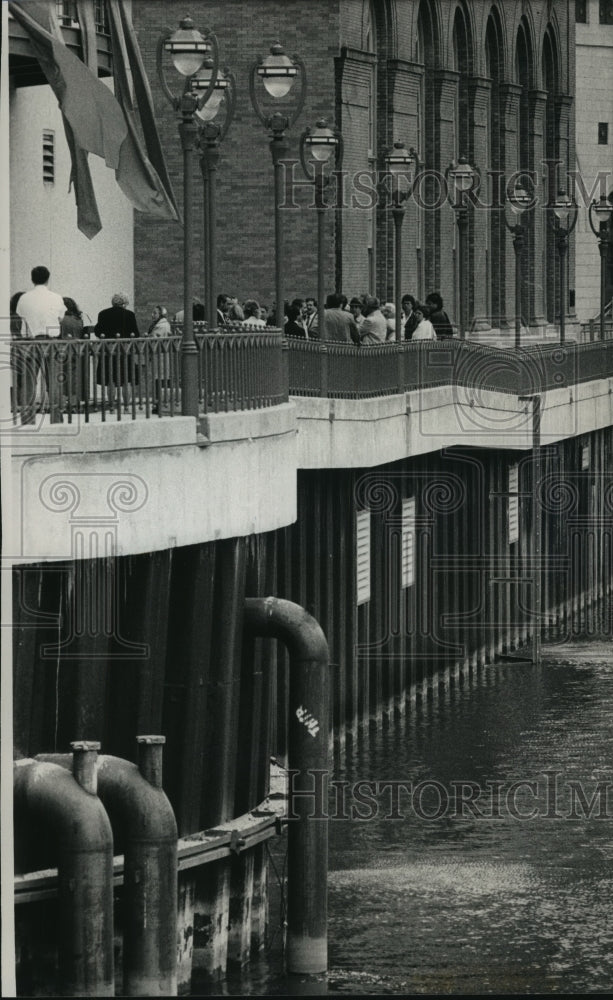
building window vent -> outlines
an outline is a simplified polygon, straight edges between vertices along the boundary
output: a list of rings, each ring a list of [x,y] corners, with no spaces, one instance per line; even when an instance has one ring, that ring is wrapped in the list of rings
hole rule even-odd
[[[53,184],[55,179],[55,135],[53,131],[45,130],[43,133],[42,153],[43,157],[43,182]]]
[[[415,499],[411,498],[402,501],[402,520],[401,585],[404,589],[414,584],[415,518]]]
[[[576,23],[587,23],[587,0],[575,0],[575,19]]]
[[[598,122],[598,144],[604,145],[608,145],[608,122]]]
[[[584,471],[590,469],[590,460],[591,458],[590,445],[589,443],[581,447],[581,469]]]
[[[370,576],[371,554],[371,538],[370,511],[366,510],[357,512],[356,519],[356,570],[357,604],[367,603],[370,599]]]
[[[599,18],[600,24],[609,25],[613,25],[613,0],[599,0]]]
[[[510,545],[519,542],[519,470],[518,463],[515,463],[509,467],[508,478],[509,506],[508,539]]]

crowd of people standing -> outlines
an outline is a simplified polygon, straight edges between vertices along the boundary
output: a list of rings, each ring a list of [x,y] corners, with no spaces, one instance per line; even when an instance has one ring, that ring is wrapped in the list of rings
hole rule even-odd
[[[32,289],[17,293],[10,299],[11,335],[15,340],[66,341],[92,337],[103,342],[145,337],[155,340],[169,337],[173,331],[167,308],[160,304],[154,306],[146,329],[141,333],[135,313],[128,308],[128,296],[120,292],[113,294],[110,306],[100,311],[96,323],[85,323],[83,312],[73,297],[59,295],[49,289],[50,272],[45,266],[37,266],[31,271]],[[380,303],[376,297],[366,294],[349,298],[341,293],[333,293],[327,296],[324,310],[320,310],[315,297],[297,298],[285,303],[282,328],[286,337],[363,345],[384,344],[396,340],[396,317],[393,303]],[[432,291],[421,304],[411,294],[403,295],[400,328],[403,340],[435,340],[453,337],[453,328],[440,295]],[[232,331],[280,326],[274,304],[271,309],[251,297],[239,303],[237,296],[220,292],[216,304],[216,327]],[[67,386],[74,386],[85,379],[76,372],[77,354],[55,354],[52,368],[56,385],[50,385],[50,355],[41,349],[41,359],[30,365],[29,380],[36,379],[48,395],[50,412],[59,420]],[[115,404],[117,392],[121,389],[124,405],[129,404],[131,390],[139,381],[139,365],[131,356],[129,367],[119,353],[101,350],[96,364],[95,380],[104,389],[109,406]],[[152,350],[151,371],[155,408],[159,407],[164,378],[161,365],[162,351]],[[205,305],[194,297],[192,313],[195,322],[204,324]],[[182,309],[174,314],[173,322],[181,325],[184,315]],[[70,405],[78,405],[79,400],[72,400]]]

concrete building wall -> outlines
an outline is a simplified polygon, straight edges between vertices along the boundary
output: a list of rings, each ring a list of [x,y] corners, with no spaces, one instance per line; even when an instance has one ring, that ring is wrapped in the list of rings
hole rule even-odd
[[[77,212],[74,194],[69,188],[71,162],[57,101],[49,86],[11,88],[10,98],[10,165],[11,187],[10,217],[11,235],[11,292],[31,288],[30,273],[33,266],[43,264],[51,271],[50,287],[61,294],[71,296],[95,322],[98,311],[108,306],[113,291],[125,291],[133,302],[134,274],[133,243],[133,210],[116,183],[114,174],[99,157],[89,156],[89,162],[103,228],[91,241],[77,229]],[[55,137],[55,183],[43,183],[43,130],[52,130]],[[144,322],[149,316],[138,317]]]
[[[599,0],[587,0],[587,23],[576,23],[576,150],[577,166],[588,194],[593,192],[599,172],[607,173],[606,192],[613,190],[613,25],[599,24]],[[599,314],[600,278],[600,260],[597,242],[589,225],[587,212],[580,210],[576,229],[576,307],[578,319],[585,321]],[[602,145],[598,140],[598,123],[608,123],[608,143]],[[601,192],[598,188],[592,196],[598,198]]]

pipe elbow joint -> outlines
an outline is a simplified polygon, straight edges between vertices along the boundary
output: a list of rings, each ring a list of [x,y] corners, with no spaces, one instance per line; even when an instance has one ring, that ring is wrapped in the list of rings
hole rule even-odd
[[[268,636],[277,638],[284,642],[290,655],[300,661],[316,662],[327,668],[329,661],[329,652],[326,637],[320,625],[315,618],[299,605],[288,600],[274,597],[265,598],[246,598],[244,608],[244,619],[246,626],[259,636]]]
[[[80,787],[66,768],[54,763],[26,758],[16,762],[14,766],[14,797],[16,830],[23,823],[38,823],[42,829],[50,829],[57,839],[58,847],[62,853],[75,854],[85,851],[89,853],[108,854],[112,857],[113,839],[110,821],[100,800]],[[29,865],[29,858],[24,858],[25,864]],[[45,842],[43,850],[49,849]]]

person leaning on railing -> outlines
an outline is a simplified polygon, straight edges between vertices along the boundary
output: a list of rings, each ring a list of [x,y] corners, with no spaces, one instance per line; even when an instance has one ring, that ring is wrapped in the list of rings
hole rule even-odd
[[[112,306],[99,312],[98,318],[94,331],[101,340],[121,340],[132,339],[140,336],[135,314],[126,308],[129,301],[128,296],[123,293],[117,293],[112,296]],[[111,363],[111,352],[102,351],[97,366],[97,383],[106,389],[107,397],[110,406],[114,406],[117,388],[121,385],[124,405],[129,405],[131,398],[131,383],[138,384],[138,369],[134,361],[126,373],[121,349],[119,347],[114,353],[114,363]]]

